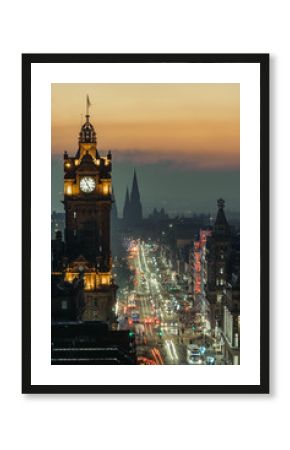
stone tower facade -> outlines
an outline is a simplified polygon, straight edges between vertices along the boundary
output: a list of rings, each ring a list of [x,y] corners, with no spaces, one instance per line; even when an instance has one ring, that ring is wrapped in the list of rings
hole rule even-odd
[[[84,297],[85,305],[82,320],[101,320],[111,323],[114,317],[113,310],[116,294],[116,287],[113,282],[110,237],[112,198],[112,181],[111,177],[112,165],[112,156],[109,151],[106,157],[100,157],[97,148],[97,137],[87,110],[86,121],[79,132],[79,147],[74,157],[64,152],[64,197],[65,219],[65,251],[67,259],[67,265],[65,271],[65,281],[72,282],[77,278],[82,278],[84,283]]]

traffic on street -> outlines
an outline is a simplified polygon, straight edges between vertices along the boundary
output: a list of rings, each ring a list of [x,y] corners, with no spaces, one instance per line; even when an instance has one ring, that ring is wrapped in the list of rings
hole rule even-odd
[[[216,336],[216,330],[211,330],[205,299],[198,298],[195,303],[189,295],[186,283],[179,283],[175,273],[170,264],[162,255],[160,244],[151,241],[131,240],[128,244],[127,261],[130,273],[127,285],[119,290],[117,306],[118,325],[119,329],[128,329],[135,340],[138,364],[149,365],[162,365],[166,364],[175,365],[213,365],[222,363],[221,345]]]

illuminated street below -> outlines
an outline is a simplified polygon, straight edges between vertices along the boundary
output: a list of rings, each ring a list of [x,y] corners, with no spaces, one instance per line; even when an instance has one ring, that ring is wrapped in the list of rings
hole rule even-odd
[[[128,286],[118,291],[118,313],[119,329],[129,329],[135,339],[138,364],[148,364],[161,365],[165,364],[176,365],[192,364],[196,365],[207,364],[222,364],[222,354],[218,351],[217,342],[210,328],[205,303],[201,301],[194,307],[188,296],[187,286],[178,284],[175,273],[168,262],[163,258],[160,245],[150,240],[146,242],[138,240],[131,240],[128,245],[128,264],[131,274],[131,283],[128,279]]]

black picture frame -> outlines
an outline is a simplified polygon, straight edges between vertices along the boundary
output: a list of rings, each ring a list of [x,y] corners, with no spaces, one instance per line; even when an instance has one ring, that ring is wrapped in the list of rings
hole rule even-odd
[[[73,394],[241,394],[269,394],[269,54],[22,54],[22,207],[22,393]],[[260,279],[260,384],[256,385],[121,385],[31,385],[31,282],[31,217],[31,64],[36,63],[97,63],[103,63],[204,63],[208,64],[223,63],[258,63],[260,67],[260,233],[260,260],[261,264]]]

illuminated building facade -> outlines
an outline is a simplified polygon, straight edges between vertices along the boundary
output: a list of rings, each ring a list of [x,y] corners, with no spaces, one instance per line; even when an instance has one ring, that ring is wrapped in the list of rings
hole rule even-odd
[[[235,365],[240,364],[240,288],[239,282],[233,285],[228,283],[224,291],[225,297],[224,301],[223,320],[223,335],[225,339],[225,353],[226,359],[230,360]]]
[[[194,294],[201,294],[202,290],[201,286],[202,282],[201,263],[202,253],[202,249],[199,241],[195,241],[194,244]]]
[[[109,151],[106,157],[100,157],[97,148],[97,139],[95,130],[90,121],[90,117],[87,110],[86,121],[79,132],[79,148],[74,156],[69,156],[67,152],[64,153],[64,198],[65,220],[65,252],[66,256],[65,281],[71,283],[76,279],[81,278],[84,284],[84,299],[85,305],[82,320],[102,320],[110,323],[113,319],[113,310],[116,294],[116,287],[113,282],[110,237],[112,198],[112,182],[111,178],[112,164],[112,156]]]
[[[200,230],[199,239],[200,240],[194,241],[193,258],[193,291],[195,295],[200,294],[205,295],[205,287],[207,280],[207,273],[206,250],[206,246],[207,240],[212,234],[211,230]]]

